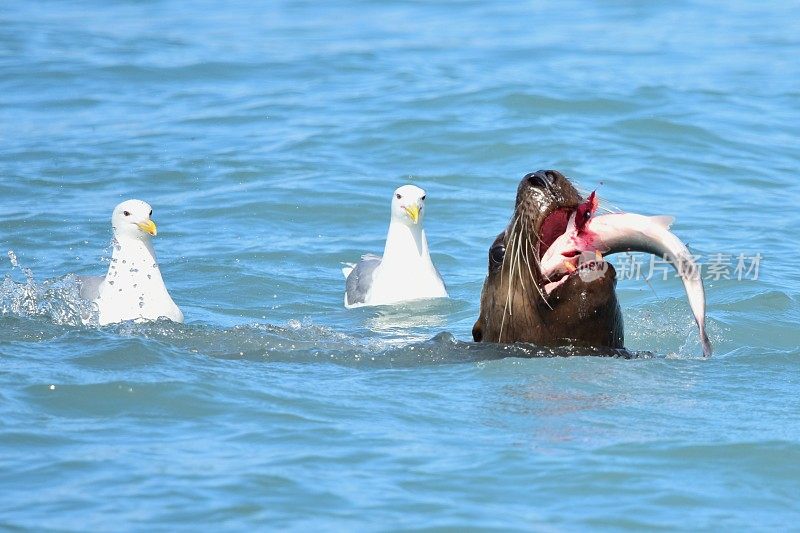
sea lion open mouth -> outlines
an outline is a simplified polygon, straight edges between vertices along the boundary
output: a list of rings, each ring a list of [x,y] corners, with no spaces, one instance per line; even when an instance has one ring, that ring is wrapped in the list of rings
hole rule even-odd
[[[563,174],[553,170],[543,170],[523,176],[518,188],[514,213],[508,227],[496,238],[489,251],[488,274],[482,291],[480,315],[473,329],[474,341],[503,342],[528,342],[548,346],[570,345],[621,348],[623,341],[623,323],[615,292],[616,273],[611,265],[599,258],[581,267],[591,270],[591,276],[575,275],[559,276],[558,286],[551,285],[554,281],[543,275],[540,267],[542,258],[553,243],[566,232],[571,219],[586,201]]]
[[[619,213],[596,215],[599,204],[594,192],[584,200],[566,177],[552,169],[525,175],[518,188],[514,213],[508,227],[495,240],[489,252],[489,266],[481,297],[480,315],[473,328],[473,340],[505,343],[528,342],[546,346],[581,346],[623,348],[623,321],[615,293],[616,271],[605,259],[605,255],[635,251],[653,254],[671,263],[682,279],[692,313],[699,330],[701,347],[705,356],[712,355],[712,346],[706,330],[705,293],[699,267],[688,248],[670,229],[674,217]]]
[[[576,207],[563,207],[556,209],[544,218],[538,231],[540,240],[538,251],[539,257],[542,257],[547,250],[559,236],[566,232],[569,219],[574,211]]]

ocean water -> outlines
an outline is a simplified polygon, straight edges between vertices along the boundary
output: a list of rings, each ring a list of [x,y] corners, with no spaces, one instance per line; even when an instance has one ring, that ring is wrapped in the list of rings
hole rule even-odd
[[[267,2],[5,1],[0,18],[0,530],[278,529],[283,530],[496,530],[787,529],[800,520],[800,279],[795,262],[800,191],[800,12],[797,2],[677,1],[279,0]],[[621,280],[618,287],[632,358],[581,357],[585,352],[471,344],[489,244],[510,218],[519,177],[541,167],[559,169],[616,210],[677,216],[674,230],[705,262],[728,268],[706,283],[709,330],[716,354],[704,360],[683,289],[677,279]],[[160,232],[154,242],[168,287],[187,321],[83,327],[72,274],[103,274],[109,262],[111,209],[127,197],[151,202]],[[386,308],[344,310],[341,263],[383,248],[391,192],[406,181],[427,188],[427,235],[452,299]],[[758,273],[736,276],[737,259],[760,256]]]

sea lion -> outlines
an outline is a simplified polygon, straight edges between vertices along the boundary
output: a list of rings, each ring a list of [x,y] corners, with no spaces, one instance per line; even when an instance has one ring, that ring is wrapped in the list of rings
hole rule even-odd
[[[508,226],[494,241],[489,250],[488,271],[481,294],[480,314],[471,332],[476,342],[495,342],[502,343],[527,342],[545,346],[581,346],[622,348],[624,340],[623,321],[615,291],[616,271],[612,265],[601,260],[584,262],[583,266],[591,275],[571,275],[554,288],[542,274],[539,262],[552,243],[566,232],[569,221],[585,200],[563,174],[554,170],[541,170],[524,176],[518,186],[514,213]]]

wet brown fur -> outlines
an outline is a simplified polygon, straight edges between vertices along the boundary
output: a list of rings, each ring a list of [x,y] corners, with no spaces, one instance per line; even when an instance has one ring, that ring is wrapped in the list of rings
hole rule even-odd
[[[506,343],[527,342],[545,346],[582,346],[622,348],[624,339],[622,316],[615,293],[616,273],[611,264],[600,279],[587,282],[575,274],[549,295],[545,294],[544,287],[548,280],[543,279],[539,269],[541,233],[543,222],[551,213],[563,208],[573,211],[584,200],[567,178],[557,171],[547,170],[525,175],[518,188],[514,214],[508,227],[495,240],[490,249],[488,272],[481,295],[480,315],[473,328],[474,341]],[[499,246],[506,246],[501,262],[492,259],[492,250]]]

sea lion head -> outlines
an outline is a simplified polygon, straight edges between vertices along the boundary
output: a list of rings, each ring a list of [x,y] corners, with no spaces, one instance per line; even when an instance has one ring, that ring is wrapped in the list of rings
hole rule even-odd
[[[549,346],[570,345],[621,348],[623,343],[623,323],[615,292],[616,273],[612,265],[604,262],[586,262],[583,268],[572,273],[558,285],[543,276],[539,266],[540,260],[551,244],[566,231],[571,216],[585,200],[565,176],[556,170],[541,170],[523,176],[517,191],[514,213],[508,226],[494,241],[489,249],[488,272],[481,295],[480,315],[473,328],[473,340],[502,343],[527,342]]]

